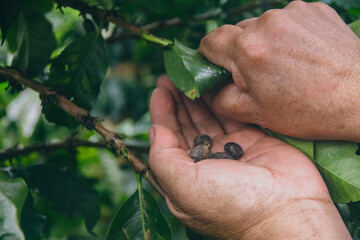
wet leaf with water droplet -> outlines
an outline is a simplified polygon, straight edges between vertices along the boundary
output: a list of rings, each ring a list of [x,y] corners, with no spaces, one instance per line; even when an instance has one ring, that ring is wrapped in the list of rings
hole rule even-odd
[[[211,90],[221,82],[230,77],[230,73],[220,67],[215,65],[208,61],[194,49],[189,48],[175,39],[174,45],[169,49],[164,52],[165,64],[166,71],[174,85],[187,96],[192,99],[199,98],[202,94]]]

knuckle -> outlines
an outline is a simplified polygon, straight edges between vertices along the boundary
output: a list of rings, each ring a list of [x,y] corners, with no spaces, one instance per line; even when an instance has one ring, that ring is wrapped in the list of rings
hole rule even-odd
[[[278,9],[273,9],[275,10],[269,10],[266,12],[259,18],[260,24],[262,24],[263,29],[268,33],[266,34],[274,35],[278,36],[279,34],[290,31],[294,31],[292,30],[294,23],[294,22],[286,11]]]
[[[271,25],[275,23],[277,24],[279,21],[283,21],[285,16],[284,11],[279,9],[272,9],[267,11],[259,17],[259,21],[264,24],[271,24]]]
[[[264,44],[254,36],[248,35],[247,37],[241,38],[237,38],[235,44],[235,49],[243,55],[247,57],[249,59],[253,61],[264,61],[267,59],[268,53],[267,55],[267,50],[265,44]]]
[[[219,28],[215,29],[207,35],[201,40],[199,48],[199,52],[203,54],[207,51],[216,51],[222,49],[227,49],[227,44],[231,41],[232,37],[231,31],[232,31],[234,26],[230,25],[224,25]]]
[[[300,9],[307,8],[308,5],[309,4],[303,1],[293,1],[289,3],[285,8],[293,8]]]
[[[202,52],[208,47],[210,38],[210,35],[207,35],[201,39],[199,47],[199,51]]]
[[[231,34],[231,30],[232,32],[234,26],[233,25],[225,24],[218,28],[213,30],[209,35],[216,39],[220,40],[227,37],[230,32]]]
[[[322,9],[331,9],[328,5],[322,2],[313,2],[308,4],[310,4],[310,6]]]
[[[332,8],[326,4],[322,2],[314,2],[312,3],[308,3],[314,8],[315,8],[316,11],[320,11],[326,13],[330,15],[338,15],[336,11]]]
[[[221,42],[223,38],[225,38],[228,33],[229,33],[230,29],[230,25],[224,25],[220,27],[213,30],[202,39],[200,43],[200,46],[205,47],[216,44],[217,42]]]

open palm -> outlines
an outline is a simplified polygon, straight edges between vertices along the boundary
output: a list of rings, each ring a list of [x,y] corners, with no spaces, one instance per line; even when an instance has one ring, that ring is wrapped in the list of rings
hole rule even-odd
[[[150,101],[150,112],[153,126],[150,132],[153,138],[150,154],[150,166],[160,184],[167,195],[167,203],[172,213],[185,223],[200,232],[222,239],[238,239],[238,236],[244,236],[253,231],[254,226],[262,226],[263,223],[284,213],[289,206],[306,203],[310,205],[314,202],[323,202],[332,205],[328,191],[321,177],[312,162],[301,152],[279,140],[268,136],[256,127],[214,116],[208,105],[202,100],[192,101],[181,95],[175,88],[167,77],[161,77]],[[244,149],[244,155],[238,160],[210,159],[201,161],[196,163],[188,156],[194,137],[202,133],[207,134],[213,138],[213,144],[211,148],[213,152],[223,151],[224,144],[228,142],[236,142]]]

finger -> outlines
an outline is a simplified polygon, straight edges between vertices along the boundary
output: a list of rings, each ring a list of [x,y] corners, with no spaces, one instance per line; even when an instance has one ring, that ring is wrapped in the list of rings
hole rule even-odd
[[[231,72],[231,64],[233,60],[234,56],[234,45],[235,39],[239,37],[243,30],[237,26],[231,25],[224,25],[214,30],[204,37],[201,41],[198,51],[203,55],[210,61],[217,65],[221,66],[227,70]]]
[[[233,186],[240,186],[239,191],[244,192],[250,190],[253,194],[253,187],[251,190],[247,188],[247,183],[256,181],[256,176],[262,176],[263,180],[265,176],[269,176],[267,180],[271,180],[273,176],[269,169],[238,161],[217,159],[207,160],[195,163],[189,158],[184,150],[178,148],[179,144],[178,140],[174,132],[164,126],[158,125],[153,125],[154,134],[149,157],[149,161],[150,167],[155,175],[157,180],[167,196],[167,203],[174,214],[178,217],[185,217],[194,214],[194,209],[210,209],[206,202],[201,201],[199,206],[199,199],[203,200],[204,192],[211,191],[221,191],[222,187]],[[209,205],[214,204],[209,201]]]
[[[222,117],[218,117],[218,118],[222,125],[224,129],[226,134],[228,134],[234,132],[243,130],[247,125],[247,124],[242,123],[238,121]]]
[[[200,189],[207,186],[208,181],[214,176],[219,177],[228,177],[235,180],[240,179],[249,174],[246,168],[243,169],[240,167],[246,167],[247,165],[238,161],[220,160],[205,160],[198,163],[194,163],[183,149],[179,148],[180,144],[176,135],[172,130],[164,126],[156,124],[152,126],[153,134],[153,139],[151,142],[151,147],[149,157],[149,164],[152,171],[155,175],[157,180],[169,199],[184,207],[189,207],[188,203],[194,203],[194,199],[196,199],[196,195],[201,195]]]
[[[216,114],[215,114],[224,129],[227,136],[226,138],[220,138],[216,140],[213,146],[213,151],[223,151],[223,146],[228,142],[235,142],[239,144],[242,148],[245,151],[255,143],[261,138],[267,135],[262,131],[252,125],[245,123],[241,122],[238,120],[232,120],[237,118],[233,116],[233,119]],[[215,95],[215,100],[211,98],[211,94],[206,94],[208,95],[203,96],[204,101],[211,110],[213,101],[217,101]],[[226,92],[226,88],[225,90],[219,90],[225,92],[225,95],[232,93]],[[227,84],[224,88],[228,85],[234,86],[234,84]],[[236,98],[234,95],[232,99]],[[235,114],[235,111],[232,112]]]
[[[168,89],[168,90],[174,98],[175,102],[178,103],[182,101],[181,96],[179,92],[172,82],[171,81],[167,75],[164,75],[159,78],[157,83],[157,87],[162,87]]]
[[[193,144],[193,140],[199,133],[191,120],[191,119],[189,116],[188,111],[185,106],[182,103],[177,105],[177,115],[181,131],[189,147],[192,147]]]
[[[232,73],[232,77],[239,88],[245,90],[249,90],[246,82],[237,65],[239,60],[239,54],[237,50],[239,43],[241,39],[242,28],[232,25],[223,25],[223,26],[213,31],[202,39],[198,51],[207,58],[211,62],[224,68],[228,71]]]
[[[157,86],[166,88],[168,90],[175,100],[175,104],[176,114],[181,131],[188,145],[188,146],[192,146],[193,139],[197,136],[199,132],[196,129],[193,125],[191,119],[187,110],[185,106],[184,106],[182,94],[180,94],[180,93],[172,83],[168,77],[169,76],[163,75],[158,81],[158,82]]]
[[[149,105],[151,119],[152,123],[162,125],[167,127],[174,131],[179,140],[181,148],[186,149],[190,148],[181,131],[176,113],[174,100],[172,96],[167,89],[159,87],[155,89],[151,97],[150,102],[150,107]]]
[[[211,108],[211,102],[212,100],[210,94],[206,94],[202,96],[202,98],[204,103],[215,117],[216,117],[222,126],[226,134],[232,133],[233,132],[242,130],[243,128],[247,126],[247,124],[242,123],[238,121],[226,118],[221,116],[215,115],[212,109]]]
[[[255,17],[254,18],[250,18],[239,22],[236,24],[236,26],[241,28],[243,29],[249,26],[254,24],[257,20],[259,18]]]
[[[218,135],[222,135],[224,134],[224,130],[219,122],[208,108],[204,102],[200,99],[195,100],[191,100],[184,96],[183,100],[192,121],[193,125],[197,130],[200,133],[209,135],[210,137],[214,137]]]
[[[259,110],[257,105],[251,96],[246,92],[242,90],[232,83],[227,85],[220,90],[212,99],[211,103],[211,107],[216,114],[225,118],[234,120],[239,121],[245,123],[250,123],[261,124],[261,113]]]
[[[154,124],[152,128],[153,133],[151,147],[149,155],[149,163],[151,170],[152,170],[161,186],[168,196],[182,189],[186,190],[186,183],[187,179],[192,179],[194,178],[189,176],[191,169],[195,164],[192,159],[190,159],[185,151],[180,148],[181,145],[175,132],[165,126]]]

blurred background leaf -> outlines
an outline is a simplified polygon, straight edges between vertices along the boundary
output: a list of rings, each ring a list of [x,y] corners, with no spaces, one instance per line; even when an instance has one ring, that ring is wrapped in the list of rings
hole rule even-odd
[[[66,7],[57,6],[52,0],[0,1],[0,18],[1,38],[7,40],[0,48],[0,65],[4,67],[11,66],[21,70],[36,81],[48,84],[84,108],[91,109],[91,114],[102,120],[105,127],[125,135],[124,141],[135,154],[145,162],[148,157],[148,129],[151,123],[148,111],[149,98],[159,76],[165,73],[162,49],[132,36],[113,24],[106,24],[88,14]],[[7,81],[0,80],[0,168],[12,178],[17,177],[8,173],[21,173],[30,189],[26,199],[18,197],[24,202],[21,221],[12,226],[22,231],[26,239],[83,240],[104,239],[116,211],[126,202],[136,189],[135,174],[127,161],[102,148],[68,145],[62,149],[37,151],[1,159],[1,151],[40,144],[51,144],[76,139],[96,143],[102,140],[100,136],[83,128],[71,117],[64,114],[48,102],[42,107],[39,95],[27,89],[18,94],[12,94]],[[177,39],[195,50],[205,34],[223,24],[233,24],[245,19],[258,16],[268,9],[284,7],[289,1],[275,0],[173,0],[169,1],[161,0],[150,1],[140,0],[83,0],[91,5],[115,11],[126,21],[146,29],[155,35],[169,39]],[[173,239],[191,239],[198,235],[189,231],[169,212],[165,203],[150,186],[144,183],[144,187],[153,197],[162,210],[169,225]],[[357,0],[327,0],[326,3],[333,7],[348,24],[360,18],[360,6]],[[357,203],[342,204],[339,210],[355,240],[359,235],[359,215]],[[95,32],[87,32],[83,23],[87,20],[93,24]],[[90,234],[89,229],[97,235]]]
[[[25,239],[22,231],[20,227],[20,218],[23,206],[27,196],[28,190],[26,185],[23,179],[11,179],[7,177],[4,173],[0,172],[0,224],[1,222],[0,237],[2,239],[10,239],[23,240]]]

